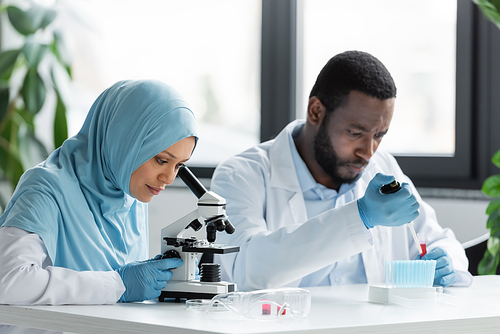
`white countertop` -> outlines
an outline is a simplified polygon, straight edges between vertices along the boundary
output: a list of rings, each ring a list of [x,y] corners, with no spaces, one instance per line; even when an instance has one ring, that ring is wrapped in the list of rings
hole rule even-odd
[[[201,311],[186,309],[184,302],[169,301],[164,303],[154,302],[106,305],[28,306],[10,306],[0,305],[0,324],[12,325],[57,330],[78,333],[108,333],[112,332],[129,333],[310,333],[445,333],[500,333],[500,276],[475,276],[473,284],[466,288],[446,288],[443,292],[455,298],[455,305],[445,305],[412,308],[393,304],[376,304],[368,301],[368,285],[353,285],[309,288],[312,296],[311,310],[307,318],[294,320],[259,321],[250,319],[215,321]]]

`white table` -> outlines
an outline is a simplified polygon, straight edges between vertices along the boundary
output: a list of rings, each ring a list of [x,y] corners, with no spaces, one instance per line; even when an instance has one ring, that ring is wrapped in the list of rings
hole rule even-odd
[[[30,306],[26,307],[0,305],[0,323],[5,324],[82,333],[243,333],[420,333],[500,333],[500,276],[477,276],[469,288],[447,288],[443,291],[460,301],[454,306],[436,306],[425,308],[412,308],[391,304],[379,304],[368,302],[368,285],[356,285],[310,288],[312,299],[311,313],[305,319],[286,321],[261,321],[249,320],[217,322],[207,316],[204,312],[186,309],[184,303],[169,302],[163,303],[141,303],[89,306]]]

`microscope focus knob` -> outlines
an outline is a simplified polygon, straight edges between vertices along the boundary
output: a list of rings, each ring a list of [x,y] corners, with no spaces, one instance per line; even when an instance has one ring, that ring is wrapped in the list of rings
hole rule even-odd
[[[203,282],[221,282],[220,268],[220,264],[214,263],[203,263],[201,264],[200,275],[200,281]]]
[[[172,258],[181,258],[180,254],[176,250],[172,249],[167,251],[161,256],[161,259]]]

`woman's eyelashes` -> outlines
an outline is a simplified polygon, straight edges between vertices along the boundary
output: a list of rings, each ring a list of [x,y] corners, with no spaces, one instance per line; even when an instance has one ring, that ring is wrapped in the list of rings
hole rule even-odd
[[[169,161],[168,160],[164,160],[160,158],[156,158],[157,163],[160,165],[164,165],[169,163]],[[175,169],[176,167],[176,171],[177,170],[183,167],[184,165],[184,163],[178,163],[180,164],[176,164]]]

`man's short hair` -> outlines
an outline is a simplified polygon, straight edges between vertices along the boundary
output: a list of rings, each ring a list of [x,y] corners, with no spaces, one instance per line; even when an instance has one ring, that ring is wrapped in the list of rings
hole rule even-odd
[[[386,67],[375,57],[368,53],[360,51],[346,51],[331,58],[323,68],[319,74],[310,94],[310,98],[314,96],[318,98],[328,111],[332,111],[343,105],[351,90],[355,90],[376,98],[383,100],[396,97],[396,87],[393,79]]]

